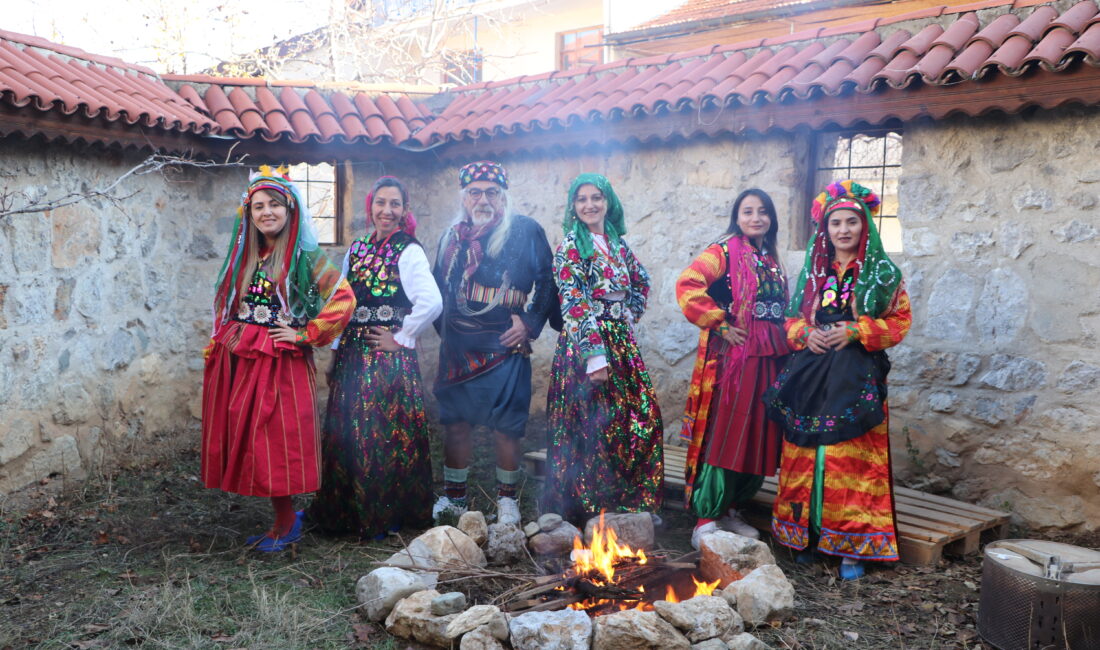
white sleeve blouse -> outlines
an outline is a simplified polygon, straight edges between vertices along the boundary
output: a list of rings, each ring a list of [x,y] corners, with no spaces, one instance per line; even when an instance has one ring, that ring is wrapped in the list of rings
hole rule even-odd
[[[425,253],[421,246],[413,244],[406,247],[398,261],[398,269],[403,290],[412,304],[412,311],[404,318],[401,330],[394,334],[394,340],[400,345],[407,348],[415,348],[418,336],[438,317],[442,310],[442,298]]]

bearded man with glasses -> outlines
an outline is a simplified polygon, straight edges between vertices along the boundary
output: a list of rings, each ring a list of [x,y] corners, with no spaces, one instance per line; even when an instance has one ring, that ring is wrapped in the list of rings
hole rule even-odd
[[[436,325],[441,337],[439,373],[434,389],[444,427],[444,495],[440,496],[432,510],[437,523],[443,515],[458,516],[467,510],[466,486],[472,448],[471,433],[474,427],[482,424],[494,432],[497,463],[498,523],[520,524],[516,490],[519,479],[519,440],[525,433],[531,398],[531,341],[537,338],[548,318],[560,323],[556,289],[552,275],[552,254],[543,228],[531,218],[512,213],[508,193],[508,180],[504,168],[498,163],[479,160],[460,169],[461,209],[455,222],[441,238],[433,272],[444,299],[443,313]]]

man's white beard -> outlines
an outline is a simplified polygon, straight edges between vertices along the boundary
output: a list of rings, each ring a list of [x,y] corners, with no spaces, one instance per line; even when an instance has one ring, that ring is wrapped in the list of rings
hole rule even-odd
[[[496,212],[483,212],[475,211],[469,215],[469,217],[474,225],[479,226],[489,222],[496,216]]]

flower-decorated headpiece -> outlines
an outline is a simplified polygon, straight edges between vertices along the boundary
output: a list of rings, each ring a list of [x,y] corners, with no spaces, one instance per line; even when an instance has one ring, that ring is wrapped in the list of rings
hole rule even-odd
[[[882,202],[877,195],[869,189],[851,180],[835,181],[826,187],[814,200],[811,207],[811,217],[815,223],[819,223],[832,212],[839,209],[853,209],[861,213],[865,208],[868,216],[877,216]]]
[[[901,270],[890,260],[884,249],[873,217],[879,213],[881,201],[871,190],[851,180],[831,182],[815,199],[811,207],[811,217],[816,225],[816,232],[808,245],[804,264],[788,307],[788,316],[812,319],[817,300],[825,284],[832,262],[833,248],[828,236],[827,217],[833,210],[852,209],[860,215],[862,226],[856,260],[855,306],[859,313],[878,317],[890,306],[902,280]]]
[[[283,257],[284,267],[275,271],[280,279],[277,294],[286,312],[295,318],[313,319],[328,298],[319,294],[314,279],[321,267],[327,268],[333,266],[321,252],[308,206],[302,199],[301,192],[289,177],[287,168],[263,165],[249,175],[249,183],[242,197],[226,257],[219,273],[215,299],[215,327],[229,317],[243,286],[252,279],[242,277],[242,266],[249,257],[250,239],[247,235],[249,226],[244,218],[245,208],[256,191],[263,190],[276,191],[286,198],[288,221],[286,227],[289,235]]]
[[[256,191],[263,190],[277,191],[287,199],[289,209],[295,209],[295,193],[291,188],[292,181],[289,176],[289,169],[285,166],[273,168],[269,165],[261,165],[258,170],[250,173],[248,187],[242,195],[242,205],[247,205]]]
[[[478,181],[487,181],[495,183],[499,185],[504,189],[508,189],[508,184],[507,175],[503,166],[498,163],[490,161],[476,161],[468,164],[461,168],[459,172],[460,188],[466,188],[470,183]]]

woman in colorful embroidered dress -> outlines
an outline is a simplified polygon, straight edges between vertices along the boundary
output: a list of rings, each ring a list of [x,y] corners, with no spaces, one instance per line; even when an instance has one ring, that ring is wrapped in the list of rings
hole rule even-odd
[[[901,342],[911,325],[910,305],[899,268],[886,256],[873,220],[881,202],[873,192],[851,181],[834,182],[813,202],[812,215],[818,229],[807,250],[806,260],[788,311],[786,330],[794,354],[766,396],[770,416],[782,425],[784,436],[778,495],[773,508],[772,532],[779,542],[798,551],[810,548],[843,558],[840,569],[841,579],[855,579],[863,575],[862,560],[897,561],[898,550],[888,432],[887,375],[890,365],[884,350]],[[812,554],[802,553],[799,561],[812,561]]]
[[[721,527],[757,539],[760,533],[741,518],[735,506],[750,499],[759,489],[765,477],[776,474],[782,437],[779,427],[768,418],[761,398],[779,372],[789,350],[781,324],[787,304],[786,282],[776,251],[778,224],[772,199],[759,188],[742,191],[733,204],[729,228],[720,241],[707,247],[681,275],[676,285],[677,299],[687,319],[701,328],[698,351],[680,436],[690,443],[685,471],[685,503],[698,517],[691,543],[697,549],[702,536]]]
[[[442,300],[423,248],[415,238],[415,222],[404,186],[394,177],[379,178],[365,201],[373,232],[352,242],[342,268],[355,293],[357,306],[350,324],[335,344],[322,452],[324,483],[307,512],[309,521],[330,532],[352,532],[364,537],[380,539],[402,527],[423,528],[431,525],[432,479],[428,428],[415,343],[417,338],[441,312]]]
[[[308,210],[295,186],[285,174],[263,166],[250,180],[218,282],[214,305],[214,334],[206,352],[203,395],[202,475],[205,486],[245,495],[270,497],[275,510],[275,523],[268,533],[247,538],[260,551],[280,551],[301,537],[301,519],[295,515],[291,495],[316,491],[320,484],[317,422],[315,404],[315,374],[311,346],[328,345],[341,332],[355,309],[355,296],[336,268],[320,250]]]
[[[649,276],[623,239],[625,229],[622,205],[605,176],[583,173],[572,182],[564,223],[565,236],[553,259],[564,323],[553,360],[548,398],[549,444],[546,507],[572,519],[601,511],[647,511],[653,513],[660,507],[663,478],[662,421],[655,393],[634,337],[632,324],[643,314],[650,286]]]

